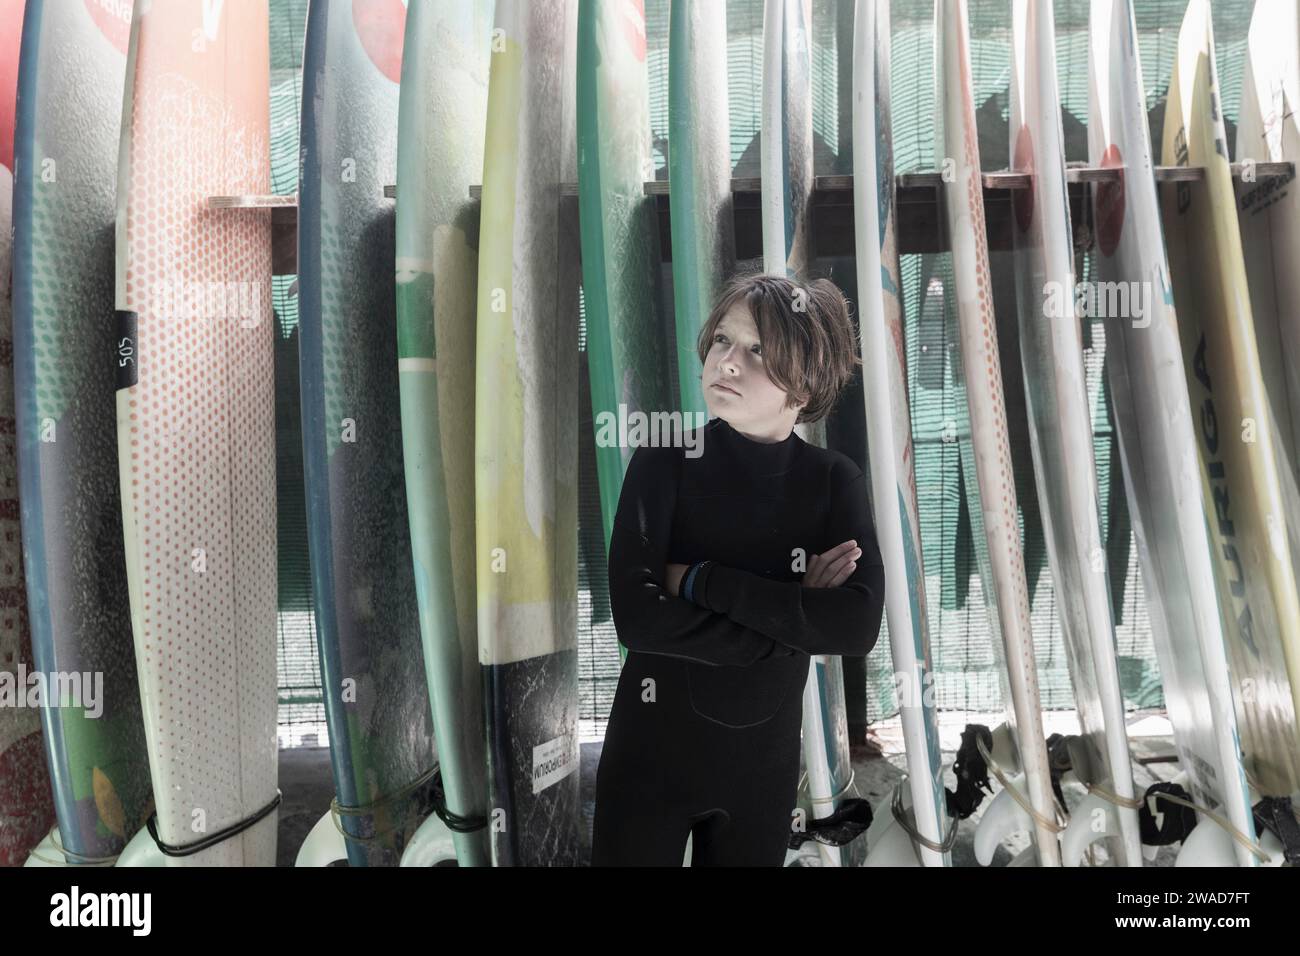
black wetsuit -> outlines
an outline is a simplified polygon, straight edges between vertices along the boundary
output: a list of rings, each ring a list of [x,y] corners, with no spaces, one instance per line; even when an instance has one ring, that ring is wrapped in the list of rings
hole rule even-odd
[[[717,418],[700,430],[700,457],[690,458],[681,447],[639,447],[631,458],[621,493],[609,554],[610,600],[617,633],[628,651],[614,700],[597,779],[592,865],[681,865],[688,832],[693,833],[692,865],[782,865],[796,801],[803,695],[811,654],[866,655],[878,637],[884,598],[884,576],[862,471],[844,455],[809,445],[793,433],[782,443],[756,443]],[[809,558],[852,538],[863,551],[853,575],[839,588],[805,588],[798,582]],[[695,604],[664,589],[665,565],[709,560],[692,583]],[[796,565],[796,549],[803,549],[804,565]]]

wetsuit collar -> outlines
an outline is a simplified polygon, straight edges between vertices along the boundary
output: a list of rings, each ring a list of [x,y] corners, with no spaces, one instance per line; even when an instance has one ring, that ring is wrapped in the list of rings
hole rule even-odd
[[[788,467],[804,443],[794,430],[781,442],[761,442],[744,436],[722,418],[716,418],[708,424],[705,438],[707,455],[707,444],[712,441],[740,456],[749,464],[765,473],[773,473],[784,470]]]

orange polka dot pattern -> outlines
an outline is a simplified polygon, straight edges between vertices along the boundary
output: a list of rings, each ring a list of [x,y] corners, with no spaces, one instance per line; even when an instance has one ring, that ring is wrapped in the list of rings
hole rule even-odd
[[[952,236],[954,272],[974,269],[975,301],[960,297],[959,334],[976,462],[977,479],[996,591],[995,601],[1013,697],[1009,713],[1018,733],[1022,763],[1028,777],[1031,802],[1042,816],[1050,818],[1053,812],[1042,723],[1026,581],[996,331],[970,68],[966,6],[964,0],[953,0],[936,7],[936,15],[945,18],[938,28],[953,31],[956,47],[955,63],[946,64],[960,88],[960,113],[951,129],[945,121],[945,147],[956,151],[956,185],[965,191],[947,190],[949,204],[962,203],[961,209],[948,212],[948,222],[969,230],[970,236]],[[1038,853],[1044,866],[1059,862],[1059,848],[1052,833],[1036,827]],[[941,93],[946,110],[954,90],[950,83]]]
[[[137,56],[124,143],[126,242],[118,251],[126,308],[138,314],[138,383],[119,395],[119,445],[136,648],[160,835],[168,844],[190,844],[248,817],[274,799],[276,788],[276,530],[270,212],[208,210],[205,199],[213,195],[269,193],[269,38],[266,0],[221,4],[216,22],[201,0],[168,0],[137,19]],[[182,865],[273,865],[275,854],[275,813],[243,834],[200,853],[170,861]],[[182,288],[202,291],[198,297],[161,294]],[[210,290],[235,291],[223,301]]]
[[[997,595],[1003,629],[1013,628],[1026,637],[1025,643],[1032,656],[1030,614],[1022,549],[1019,536],[1018,509],[1010,452],[1009,435],[1000,366],[986,236],[986,229],[968,54],[964,47],[964,31],[959,31],[959,43],[962,47],[958,68],[963,71],[963,115],[971,119],[962,126],[962,163],[966,189],[965,200],[971,228],[976,238],[974,244],[978,311],[971,322],[964,311],[960,323],[960,338],[973,431],[991,436],[991,442],[977,442],[978,479],[984,514],[997,514],[999,541],[989,540],[990,555],[995,563],[1008,562],[1015,606],[1003,608],[1007,593]],[[1037,692],[1036,674],[1031,656],[1026,678],[1036,698]],[[993,462],[986,451],[993,447]]]

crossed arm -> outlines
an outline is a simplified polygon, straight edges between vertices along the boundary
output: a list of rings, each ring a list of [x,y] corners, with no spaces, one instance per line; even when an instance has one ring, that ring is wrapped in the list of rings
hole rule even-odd
[[[797,582],[778,582],[738,569],[711,563],[696,581],[694,589],[697,604],[673,595],[666,585],[667,556],[680,473],[680,453],[677,449],[640,447],[633,455],[624,483],[611,540],[609,566],[611,606],[619,638],[629,649],[679,657],[707,664],[741,666],[801,651],[810,654],[866,655],[878,636],[884,597],[884,575],[865,495],[865,480],[861,474],[840,488],[832,507],[832,523],[856,541],[863,552],[849,578],[838,587],[807,587]]]

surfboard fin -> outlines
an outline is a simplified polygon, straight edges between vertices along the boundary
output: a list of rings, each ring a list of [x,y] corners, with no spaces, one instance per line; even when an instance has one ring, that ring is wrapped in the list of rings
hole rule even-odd
[[[995,796],[977,824],[974,843],[977,862],[984,867],[990,865],[997,848],[1005,838],[1013,833],[1030,830],[1033,825],[1030,816],[1005,788]],[[1009,783],[1027,800],[1028,796],[1024,777],[1022,773],[1009,779]]]

